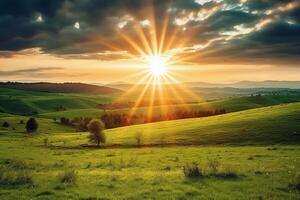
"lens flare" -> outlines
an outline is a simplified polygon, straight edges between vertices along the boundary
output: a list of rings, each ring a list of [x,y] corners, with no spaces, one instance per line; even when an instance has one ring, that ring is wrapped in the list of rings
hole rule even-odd
[[[149,56],[146,58],[149,68],[150,72],[155,76],[160,76],[165,75],[167,71],[167,67],[166,63],[162,57],[157,55],[153,56]]]

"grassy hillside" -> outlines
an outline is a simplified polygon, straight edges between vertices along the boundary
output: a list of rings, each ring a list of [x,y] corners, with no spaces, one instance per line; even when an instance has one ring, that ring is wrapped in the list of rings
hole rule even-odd
[[[97,105],[110,103],[117,99],[117,96],[89,95],[38,92],[19,90],[0,88],[0,112],[15,114],[20,115],[40,114],[41,117],[50,118],[70,117],[70,118],[83,116],[98,117],[103,112],[97,108]],[[164,113],[171,113],[181,110],[204,111],[208,109],[224,109],[228,112],[238,111],[248,109],[280,104],[300,101],[300,93],[283,91],[284,93],[261,95],[251,96],[235,97],[199,103],[183,104],[169,105],[153,106],[153,115],[160,115]],[[121,114],[130,112],[131,108],[125,108],[123,109],[115,109],[109,112],[123,113]],[[141,107],[136,110],[136,114],[142,114],[148,111],[148,107]]]
[[[0,109],[2,112],[21,115],[27,115],[37,113],[55,112],[58,111],[76,109],[80,109],[95,108],[99,104],[103,104],[111,102],[112,97],[108,96],[98,95],[91,96],[87,95],[65,94],[56,93],[36,92],[30,92],[26,91],[9,89],[0,88]]]
[[[161,115],[171,114],[180,111],[203,111],[220,109],[224,109],[228,112],[232,112],[262,107],[287,103],[296,102],[300,102],[300,95],[264,95],[262,96],[250,96],[236,97],[217,100],[200,103],[185,104],[173,105],[167,105],[155,106],[151,108],[152,112],[154,116]],[[103,111],[99,109],[95,108],[91,108],[87,109],[77,109],[58,112],[57,111],[53,112],[46,113],[42,113],[39,117],[51,118],[55,118],[66,117],[70,118],[77,117],[98,117],[102,115]],[[122,109],[106,110],[107,113],[127,114],[131,112],[133,108],[126,108]],[[150,108],[148,107],[140,107],[135,110],[135,115],[140,115],[148,113]]]
[[[25,127],[26,123],[29,118],[28,117],[13,115],[1,115],[0,113],[0,132],[20,133],[25,134]],[[36,134],[45,134],[54,133],[73,132],[74,130],[75,129],[67,126],[64,126],[54,122],[52,119],[47,119],[39,118],[37,119],[39,126],[38,130]],[[10,126],[6,128],[1,125],[5,122],[8,122]]]
[[[110,97],[94,96],[53,94],[36,92],[25,92],[13,90],[1,90],[0,97],[0,109],[14,113],[21,113],[28,110],[37,109],[40,114],[36,116],[40,127],[37,133],[30,135],[24,133],[27,117],[0,112],[0,199],[12,200],[17,199],[74,199],[78,200],[111,199],[130,199],[134,200],[145,199],[216,199],[220,200],[263,199],[279,200],[284,199],[299,199],[299,189],[294,189],[299,182],[300,148],[300,102],[296,103],[282,104],[299,100],[297,95],[270,95],[224,99],[200,104],[164,106],[165,110],[180,109],[186,108],[191,109],[224,108],[230,113],[217,116],[159,122],[105,130],[107,137],[107,146],[103,149],[90,148],[79,146],[88,143],[88,133],[82,132],[74,132],[73,128],[60,125],[50,118],[58,117],[62,115],[71,118],[75,116],[101,115],[102,110],[92,108],[100,102],[110,101]],[[194,163],[195,162],[203,176],[189,177],[185,175],[183,168]],[[60,111],[55,110],[59,104],[69,109]],[[146,112],[148,108],[138,108],[139,113]],[[11,125],[7,128],[1,127],[4,121]],[[128,109],[110,111],[113,112],[128,112]],[[162,107],[157,106],[155,113],[159,113]]]
[[[45,82],[33,83],[8,82],[0,82],[0,88],[4,88],[15,89],[30,91],[50,92],[59,93],[70,93],[91,94],[96,95],[103,94],[112,94],[121,93],[122,91],[118,89],[105,86],[100,86],[88,84],[80,83],[49,83]]]
[[[178,144],[178,145],[195,144],[211,145],[220,144],[300,144],[300,103],[293,103],[291,104],[281,105],[255,109],[204,118],[186,119],[160,122],[147,124],[138,125],[106,130],[107,138],[107,145],[137,145],[137,137],[140,137],[143,145]],[[63,143],[71,146],[83,144],[87,143],[87,134],[69,133],[64,134],[53,134],[50,139],[54,145],[60,146]]]
[[[284,199],[297,200],[300,193],[289,186],[295,179],[300,161],[299,154],[300,150],[299,146],[237,147],[190,147],[105,149],[101,150],[89,149],[51,149],[46,147],[41,143],[30,137],[10,136],[0,135],[1,142],[0,149],[0,165],[1,173],[6,176],[6,180],[1,179],[0,199],[11,200],[19,199],[23,200],[32,199],[42,200],[47,199],[63,200],[67,199],[86,200],[103,199],[107,200],[126,199],[136,200],[145,199],[166,199],[170,200],[187,199],[195,200],[202,199],[232,200],[249,199],[265,199],[280,200]],[[185,177],[182,168],[188,163],[194,162],[199,163],[199,167],[209,172],[208,164],[210,160],[219,162],[218,173],[231,173],[237,176],[232,178],[212,176],[191,178]],[[71,181],[63,181],[65,176],[71,177]],[[25,181],[16,181],[17,178]]]

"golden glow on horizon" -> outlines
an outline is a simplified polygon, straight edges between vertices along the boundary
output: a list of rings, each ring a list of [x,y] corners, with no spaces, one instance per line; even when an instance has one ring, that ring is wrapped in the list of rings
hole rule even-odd
[[[147,116],[144,120],[149,123],[155,117],[154,113],[168,116],[174,114],[174,109],[163,105],[172,104],[181,104],[185,111],[190,109],[187,105],[186,99],[193,99],[196,103],[202,100],[190,90],[179,83],[175,76],[181,75],[176,73],[177,68],[176,64],[183,62],[186,58],[177,56],[174,53],[174,49],[184,47],[185,45],[191,38],[182,38],[177,34],[180,34],[180,27],[172,31],[168,30],[170,22],[169,21],[169,12],[164,18],[160,19],[164,23],[156,23],[155,13],[152,6],[148,13],[144,13],[149,17],[144,18],[147,22],[147,27],[140,23],[141,20],[132,18],[133,27],[129,30],[124,27],[117,29],[121,39],[122,37],[129,47],[130,51],[128,52],[133,60],[140,62],[142,66],[145,66],[143,72],[135,75],[139,75],[140,79],[137,84],[131,88],[116,101],[119,102],[123,102],[133,97],[134,104],[129,112],[128,121],[129,122],[134,119],[139,107],[147,107],[145,111]],[[120,47],[112,47],[115,49],[120,49]],[[157,105],[162,105],[158,108]],[[192,38],[193,34],[190,34]],[[189,68],[183,68],[186,70]]]

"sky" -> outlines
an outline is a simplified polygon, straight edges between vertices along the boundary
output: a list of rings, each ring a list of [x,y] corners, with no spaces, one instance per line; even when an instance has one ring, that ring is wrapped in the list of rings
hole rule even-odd
[[[73,82],[102,83],[123,82],[142,82],[144,74],[149,72],[149,62],[147,58],[154,56],[160,57],[165,63],[168,75],[174,80],[181,81],[193,81],[224,83],[242,81],[283,80],[300,81],[300,1],[296,0],[53,0],[49,1],[37,0],[0,0],[0,81],[28,81]]]

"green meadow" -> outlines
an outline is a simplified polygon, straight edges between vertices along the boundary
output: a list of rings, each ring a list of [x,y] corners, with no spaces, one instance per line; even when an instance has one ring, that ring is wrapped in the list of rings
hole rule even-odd
[[[88,142],[88,132],[77,132],[74,127],[63,125],[53,119],[63,117],[100,117],[104,112],[119,113],[129,113],[131,108],[103,110],[96,106],[113,102],[116,97],[107,95],[60,94],[56,93],[35,92],[7,89],[0,89],[0,199],[77,199],[81,200],[114,199],[213,199],[229,200],[251,199],[256,200],[286,199],[295,200],[299,199],[300,171],[300,93],[286,93],[226,97],[207,101],[188,104],[155,106],[152,113],[159,114],[165,110],[184,110],[227,109],[225,114],[207,117],[173,120],[134,125],[105,130],[107,141],[100,149]],[[25,124],[30,116],[34,115],[39,125],[37,132],[28,135],[25,130]],[[136,113],[147,112],[148,107],[138,107]],[[2,127],[3,122],[9,122],[9,127]]]

